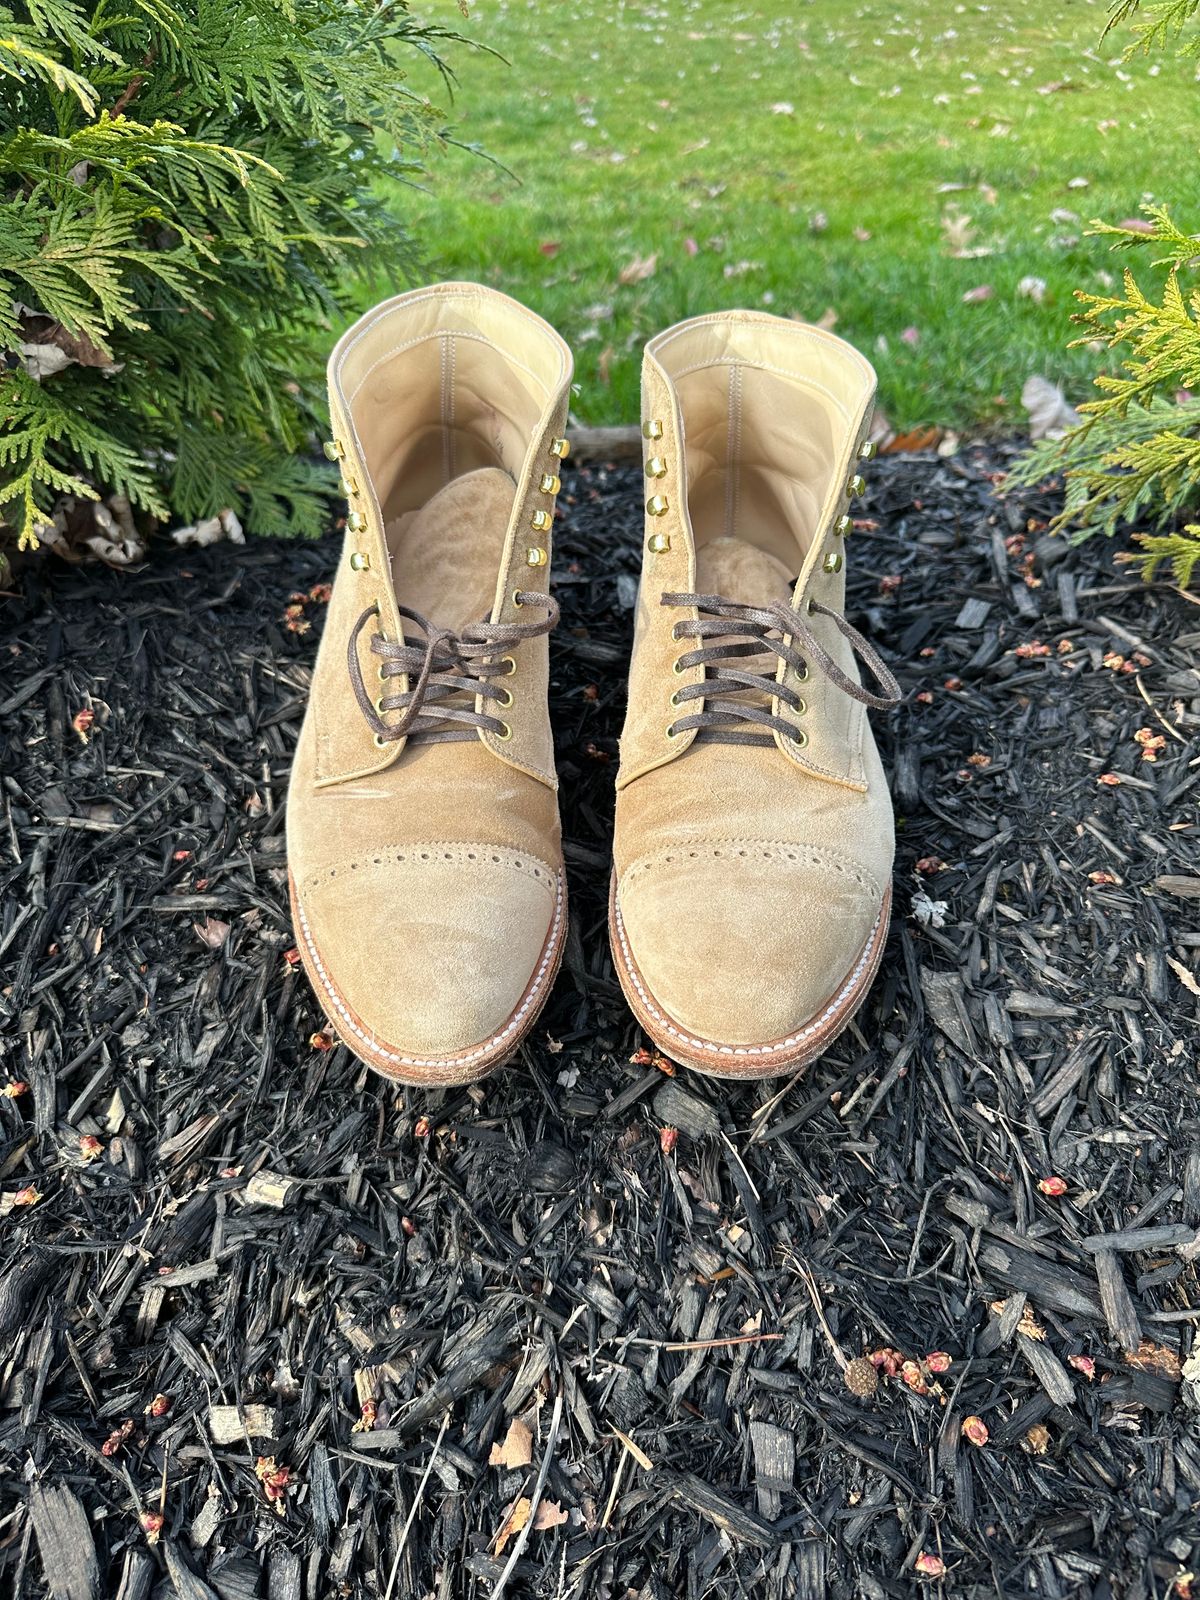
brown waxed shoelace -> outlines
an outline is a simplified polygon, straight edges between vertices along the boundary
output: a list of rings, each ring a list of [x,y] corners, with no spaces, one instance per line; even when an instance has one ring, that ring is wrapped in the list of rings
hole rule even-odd
[[[807,602],[811,611],[830,618],[883,690],[882,694],[873,693],[847,676],[823,647],[802,614],[777,600],[763,608],[740,604],[715,594],[663,593],[663,606],[695,608],[702,615],[673,624],[674,639],[721,640],[681,654],[677,662],[678,672],[703,665],[705,680],[679,688],[672,699],[678,707],[692,700],[707,700],[706,709],[679,717],[669,726],[671,736],[694,728],[717,741],[761,745],[772,744],[774,732],[803,743],[803,734],[784,718],[757,704],[722,697],[746,692],[761,697],[777,697],[799,715],[805,708],[803,698],[788,684],[777,681],[772,666],[756,672],[730,663],[773,654],[807,678],[810,664],[820,669],[833,684],[858,702],[879,709],[891,708],[901,701],[900,686],[872,645],[839,614],[813,601]],[[770,731],[760,734],[738,725],[748,723]],[[730,642],[739,635],[743,642]]]
[[[347,660],[354,694],[379,743],[405,738],[442,742],[474,738],[476,728],[507,737],[507,724],[496,715],[453,702],[456,694],[498,702],[502,709],[511,703],[511,692],[492,679],[510,676],[515,669],[515,658],[497,652],[550,632],[559,619],[559,604],[546,593],[517,591],[516,604],[545,607],[545,617],[531,623],[474,623],[459,632],[438,628],[412,609],[397,605],[399,615],[417,626],[425,637],[420,643],[395,643],[377,631],[371,638],[371,651],[382,659],[379,674],[382,681],[406,675],[415,680],[408,692],[385,694],[374,702],[364,682],[357,650],[358,637],[369,619],[380,614],[376,603],[361,614],[349,638]],[[383,715],[400,711],[399,721],[388,724]]]

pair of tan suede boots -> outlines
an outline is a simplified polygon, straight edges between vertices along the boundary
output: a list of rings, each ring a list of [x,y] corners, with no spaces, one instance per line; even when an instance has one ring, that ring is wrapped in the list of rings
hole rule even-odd
[[[507,296],[471,283],[448,283],[385,301],[346,333],[330,357],[331,457],[340,463],[348,504],[347,529],[290,784],[287,820],[292,909],[299,951],[317,996],[340,1037],[367,1065],[406,1084],[455,1086],[487,1075],[528,1035],[548,995],[566,942],[567,905],[547,690],[556,603],[548,591],[572,366],[571,350],[549,325]],[[867,442],[875,373],[852,347],[817,327],[741,311],[692,318],[658,335],[644,351],[646,534],[619,770],[609,922],[615,968],[636,1020],[669,1058],[711,1074],[747,1078],[797,1071],[827,1047],[861,1004],[879,963],[889,920],[894,821],[866,710],[898,701],[895,678],[844,616],[844,551]],[[880,692],[863,688],[855,657],[869,666]]]

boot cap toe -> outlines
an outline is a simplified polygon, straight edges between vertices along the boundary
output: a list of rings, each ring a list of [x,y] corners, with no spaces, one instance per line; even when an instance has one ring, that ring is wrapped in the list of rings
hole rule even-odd
[[[683,1044],[757,1048],[795,1044],[835,1006],[864,960],[882,913],[884,890],[865,869],[822,848],[792,843],[724,840],[689,842],[633,863],[618,883],[616,923],[624,957],[649,1013]]]
[[[387,1071],[467,1065],[470,1059],[502,1055],[507,1041],[514,1047],[524,1033],[529,1011],[541,1003],[551,977],[566,902],[561,873],[536,857],[485,844],[431,843],[378,850],[329,868],[297,885],[298,930],[318,981],[318,993],[339,1030],[357,1050],[365,1046]]]

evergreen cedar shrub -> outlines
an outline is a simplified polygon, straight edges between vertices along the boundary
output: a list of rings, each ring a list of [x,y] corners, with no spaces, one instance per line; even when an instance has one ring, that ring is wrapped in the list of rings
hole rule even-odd
[[[230,510],[256,533],[312,534],[322,523],[330,480],[306,452],[320,419],[319,369],[331,322],[352,307],[357,269],[374,259],[390,284],[412,273],[413,243],[395,212],[380,201],[381,179],[410,179],[432,147],[445,141],[436,109],[403,86],[402,60],[415,50],[433,58],[454,32],[415,20],[406,4],[357,0],[97,0],[0,1],[0,551],[45,543],[66,551],[82,537],[130,535],[132,549],[157,521],[188,522]]]
[[[1099,531],[1111,537],[1121,524],[1138,519],[1150,520],[1160,531],[1131,535],[1139,549],[1116,558],[1136,566],[1148,580],[1166,569],[1181,587],[1188,587],[1200,566],[1200,524],[1184,520],[1200,508],[1200,397],[1191,393],[1200,389],[1200,291],[1195,284],[1200,236],[1182,232],[1165,206],[1147,206],[1148,225],[1140,228],[1093,223],[1091,232],[1112,237],[1116,249],[1152,251],[1150,289],[1126,268],[1120,294],[1098,296],[1076,291],[1083,308],[1075,319],[1086,330],[1078,343],[1099,339],[1121,356],[1116,372],[1095,379],[1101,396],[1080,408],[1084,420],[1060,439],[1041,442],[1022,459],[1012,476],[1018,483],[1033,484],[1056,472],[1065,473],[1065,508],[1051,527],[1083,539]],[[1107,29],[1130,21],[1135,35],[1124,56],[1170,46],[1181,56],[1200,56],[1200,32],[1187,31],[1200,9],[1200,0],[1167,0],[1143,7],[1142,0],[1115,0]]]

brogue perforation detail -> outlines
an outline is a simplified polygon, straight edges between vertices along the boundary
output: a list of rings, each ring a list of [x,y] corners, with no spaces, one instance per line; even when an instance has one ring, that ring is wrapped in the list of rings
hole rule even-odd
[[[719,836],[704,839],[686,840],[637,859],[618,876],[622,888],[655,868],[689,860],[698,860],[751,858],[786,862],[827,871],[848,879],[857,887],[874,898],[882,898],[883,888],[872,878],[849,861],[819,846],[783,840],[761,840],[736,836]]]
[[[552,888],[560,875],[546,863],[528,853],[516,852],[507,847],[473,842],[447,841],[423,841],[413,845],[380,847],[309,876],[304,882],[304,888],[310,892],[337,878],[345,880],[350,874],[376,866],[389,866],[395,863],[416,863],[451,862],[460,867],[481,867],[502,866]]]

